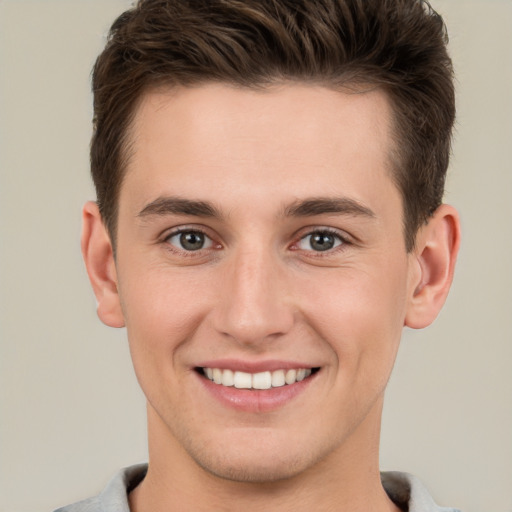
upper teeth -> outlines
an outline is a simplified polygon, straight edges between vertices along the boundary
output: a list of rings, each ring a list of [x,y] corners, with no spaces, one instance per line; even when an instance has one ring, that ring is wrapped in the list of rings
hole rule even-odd
[[[282,369],[271,372],[267,371],[252,374],[239,371],[233,371],[228,369],[210,368],[203,368],[203,372],[207,378],[218,384],[225,386],[233,386],[240,389],[255,389],[264,390],[273,387],[279,387],[301,381],[312,374],[311,369],[292,369],[286,370]]]

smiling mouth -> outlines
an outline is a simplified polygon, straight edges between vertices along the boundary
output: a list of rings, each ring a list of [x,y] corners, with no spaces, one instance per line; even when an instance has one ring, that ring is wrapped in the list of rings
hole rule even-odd
[[[267,371],[255,373],[251,373],[226,369],[212,368],[197,368],[198,372],[208,379],[216,384],[227,387],[233,387],[238,389],[257,390],[266,390],[291,385],[308,378],[319,370],[319,368],[280,369],[273,371]]]

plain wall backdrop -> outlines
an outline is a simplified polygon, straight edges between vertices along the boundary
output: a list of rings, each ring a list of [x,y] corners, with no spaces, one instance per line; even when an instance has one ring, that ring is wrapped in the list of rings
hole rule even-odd
[[[133,375],[124,330],[108,329],[99,322],[79,250],[81,204],[94,197],[88,169],[88,147],[91,130],[90,70],[113,18],[130,5],[126,0],[0,0],[0,512],[27,512],[49,510],[99,492],[117,469],[146,459],[145,402]],[[463,240],[454,286],[444,309],[434,326],[422,331],[406,331],[387,397],[383,423],[381,468],[412,472],[422,479],[440,504],[460,507],[466,512],[512,512],[512,2],[508,0],[432,0],[433,4],[445,18],[451,38],[450,47],[457,75],[458,119],[446,199],[461,211]]]

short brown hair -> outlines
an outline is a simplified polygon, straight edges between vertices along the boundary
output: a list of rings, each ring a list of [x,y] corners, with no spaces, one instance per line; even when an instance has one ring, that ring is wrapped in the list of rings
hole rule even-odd
[[[404,208],[404,229],[407,251],[412,249],[418,228],[427,220],[441,203],[448,164],[455,107],[452,66],[446,47],[448,38],[442,18],[423,0],[140,0],[135,7],[123,13],[112,25],[106,47],[97,59],[93,72],[94,114],[94,131],[91,146],[91,168],[101,215],[113,241],[115,241],[118,201],[127,155],[127,135],[138,101],[148,89],[162,85],[187,86],[214,81],[249,87],[258,87],[281,81],[302,81],[337,87],[365,84],[384,89],[392,104],[394,115],[393,177],[402,195]]]

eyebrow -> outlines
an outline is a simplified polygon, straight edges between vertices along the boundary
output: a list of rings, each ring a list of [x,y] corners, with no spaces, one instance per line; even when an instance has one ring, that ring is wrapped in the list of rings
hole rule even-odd
[[[308,217],[325,214],[334,214],[358,216],[373,218],[375,217],[374,212],[354,199],[345,197],[337,198],[328,198],[320,197],[318,198],[310,198],[296,201],[286,207],[283,213],[283,217]],[[222,214],[212,203],[205,201],[185,199],[177,197],[161,197],[149,203],[139,212],[138,217],[162,216],[175,214],[209,218],[223,218]]]
[[[218,218],[222,217],[219,211],[209,202],[185,199],[177,197],[161,197],[149,203],[138,213],[138,217],[144,218],[150,216],[161,216],[173,214],[177,214],[201,217],[214,217]]]
[[[298,200],[285,208],[284,215],[294,217],[305,217],[326,214],[337,214],[368,217],[373,219],[376,215],[372,210],[355,200],[347,197],[329,198],[320,197],[318,198],[312,198],[304,200]]]

